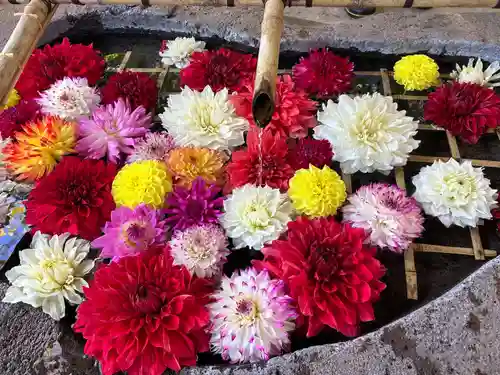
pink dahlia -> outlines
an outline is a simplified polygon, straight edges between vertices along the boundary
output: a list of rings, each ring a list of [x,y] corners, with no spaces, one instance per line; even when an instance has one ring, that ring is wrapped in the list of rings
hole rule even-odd
[[[0,112],[0,136],[5,139],[14,135],[14,133],[22,130],[22,125],[36,120],[42,117],[40,106],[33,100],[21,100],[16,106],[10,107]]]
[[[147,133],[145,137],[139,140],[135,143],[133,152],[128,158],[127,162],[131,162],[147,160],[167,161],[168,153],[175,147],[175,143],[172,137],[167,132],[157,132],[153,133]]]
[[[166,231],[165,222],[161,220],[161,212],[150,207],[144,204],[141,204],[133,209],[123,206],[115,209],[111,214],[111,220],[106,223],[103,230],[104,234],[92,242],[93,247],[102,249],[101,257],[106,258],[118,258],[130,255],[134,255],[147,249],[152,246],[163,244],[166,240]]]
[[[291,145],[288,160],[289,163],[294,170],[303,169],[308,169],[310,164],[319,168],[321,168],[326,165],[330,165],[334,154],[333,153],[331,144],[326,140],[319,140],[308,138],[299,139],[294,145]]]
[[[133,151],[138,138],[143,137],[151,126],[151,116],[145,112],[144,107],[140,106],[132,111],[129,105],[122,99],[120,99],[112,104],[100,107],[93,112],[91,119],[81,119],[79,129],[79,140],[77,144],[76,149],[80,154],[88,158],[95,159],[100,159],[106,156],[109,161],[116,163],[122,161],[126,155],[130,155]]]

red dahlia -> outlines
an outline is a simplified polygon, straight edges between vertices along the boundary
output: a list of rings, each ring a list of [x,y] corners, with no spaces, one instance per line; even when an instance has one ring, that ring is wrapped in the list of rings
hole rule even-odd
[[[14,133],[22,130],[22,125],[36,120],[41,117],[40,106],[33,100],[21,100],[16,106],[10,107],[0,112],[0,136],[4,139],[8,137],[12,137]]]
[[[224,88],[228,88],[230,92],[238,91],[242,85],[253,80],[254,75],[256,68],[257,59],[249,54],[245,54],[223,48],[213,51],[194,52],[190,58],[190,62],[188,66],[180,70],[180,79],[181,87],[187,86],[193,90],[202,91],[208,84],[214,92],[218,92]]]
[[[437,88],[435,92],[429,94],[424,110],[424,117],[426,121],[431,121],[437,125],[444,128],[449,131],[454,135],[459,136],[467,143],[476,143],[481,135],[485,133],[488,128],[496,128],[500,123],[500,98],[495,94],[494,90],[475,84],[452,82]]]
[[[317,109],[316,102],[310,99],[304,91],[297,88],[289,75],[284,75],[277,78],[275,105],[275,110],[271,121],[265,129],[281,136],[296,138],[303,138],[307,136],[309,128],[313,128],[316,124],[316,119],[315,115]],[[256,126],[252,116],[253,82],[249,82],[244,86],[238,94],[233,95],[231,99],[238,115],[246,118],[252,126]]]
[[[26,203],[27,212],[26,217],[27,224],[31,225],[33,231],[39,230],[43,233],[52,234],[60,234],[68,232],[88,240],[93,240],[101,234],[101,229],[110,218],[111,212],[115,207],[111,192],[111,185],[117,172],[114,164],[90,159],[82,160],[76,157],[67,156],[62,159],[52,172],[40,180],[30,194]]]
[[[46,90],[51,85],[57,81],[65,77],[78,77],[87,78],[89,85],[95,85],[104,73],[105,62],[99,51],[93,49],[92,45],[87,46],[80,44],[71,44],[67,38],[64,38],[61,44],[50,46],[46,46],[42,49],[38,49],[32,54],[23,70],[17,83],[16,88],[22,99],[28,99],[38,97],[40,91]]]
[[[87,341],[85,348],[85,354],[95,357],[101,362],[104,375],[112,375],[120,371],[125,371],[130,375],[161,375],[167,368],[179,371],[182,366],[192,366],[196,364],[197,353],[209,350],[209,338],[205,331],[209,323],[209,314],[204,305],[209,302],[209,294],[212,290],[209,280],[192,277],[186,268],[173,265],[169,255],[151,250],[147,252],[121,259],[97,270],[89,288],[84,288],[85,300],[77,310],[77,320],[74,327],[76,332],[80,332]]]
[[[333,154],[331,146],[329,142],[325,140],[319,140],[308,138],[298,140],[293,146],[292,144],[289,154],[289,162],[294,170],[303,169],[308,169],[310,164],[311,164],[321,169],[325,165],[329,165],[332,160]]]
[[[354,65],[349,59],[338,56],[326,49],[312,50],[307,58],[300,58],[300,62],[293,67],[293,76],[296,86],[311,95],[321,98],[326,98],[344,93],[350,89],[353,76]]]
[[[288,238],[274,241],[263,249],[264,261],[255,261],[256,267],[268,269],[272,274],[286,283],[291,297],[296,300],[302,319],[302,323],[306,325],[308,337],[315,336],[326,324],[347,336],[354,336],[358,334],[360,322],[375,320],[372,303],[378,300],[381,292],[386,286],[379,279],[384,275],[385,269],[374,256],[377,249],[363,245],[366,235],[363,229],[354,228],[347,224],[338,223],[332,218],[308,219],[300,216],[297,220],[288,224]]]
[[[287,162],[288,147],[285,138],[274,135],[270,132],[264,131],[262,135],[261,154],[261,161],[259,155],[259,140],[258,131],[254,128],[248,133],[247,140],[248,147],[244,150],[236,151],[232,153],[232,159],[227,167],[227,171],[231,188],[239,187],[249,183],[254,184],[267,185],[273,188],[277,188],[284,192],[288,190],[288,181],[293,176],[294,171]]]
[[[157,89],[156,82],[146,73],[140,72],[122,71],[111,76],[102,89],[102,104],[112,104],[120,98],[127,99],[132,109],[132,110],[142,105],[147,111],[153,111],[155,108],[157,100]]]

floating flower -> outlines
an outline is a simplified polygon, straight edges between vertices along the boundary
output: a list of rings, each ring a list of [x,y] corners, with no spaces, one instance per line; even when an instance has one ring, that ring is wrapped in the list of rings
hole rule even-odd
[[[314,138],[328,140],[332,146],[334,153],[333,160],[339,161],[343,172],[349,174],[357,172],[370,173],[376,170],[387,173],[396,166],[402,166],[406,164],[410,153],[419,146],[419,141],[414,139],[418,128],[418,122],[405,115],[406,111],[397,111],[397,104],[389,97],[385,97],[378,93],[374,93],[352,98],[346,95],[340,95],[338,105],[330,100],[323,107],[323,111],[318,114],[319,125],[314,129]]]
[[[173,138],[176,144],[180,146],[190,146],[205,147],[218,150],[230,150],[244,143],[244,132],[249,128],[246,119],[236,116],[234,107],[229,100],[227,88],[215,93],[207,85],[202,92],[194,91],[187,87],[183,89],[181,93],[170,95],[168,99],[168,106],[163,113],[159,115],[163,126]]]
[[[172,137],[167,132],[156,132],[154,133],[147,133],[145,137],[134,143],[134,148],[127,161],[131,162],[147,160],[167,161],[169,152],[176,147]]]
[[[110,76],[101,91],[103,104],[112,104],[120,98],[127,100],[133,110],[140,106],[144,107],[148,111],[153,111],[156,106],[157,98],[157,88],[156,83],[148,74],[141,72],[122,71]]]
[[[229,360],[233,363],[254,362],[261,361],[290,350],[290,340],[289,336],[294,330],[296,313],[292,305],[293,301],[286,293],[283,281],[271,279],[267,271],[256,271],[253,267],[242,271],[237,271],[229,278],[224,276],[220,287],[214,294],[215,302],[208,305],[213,325],[211,329],[212,334],[210,342],[213,352],[222,355],[223,360]]]
[[[22,125],[36,120],[41,117],[40,106],[33,100],[21,100],[16,106],[8,108],[0,112],[0,136],[4,139],[9,137],[13,137],[14,133],[22,130]]]
[[[129,105],[121,98],[112,104],[101,107],[93,111],[91,119],[81,119],[79,129],[79,140],[76,146],[77,151],[88,158],[99,159],[106,157],[111,162],[118,163],[122,161],[125,156],[132,154],[135,144],[139,138],[144,136],[152,125],[151,121],[151,117],[141,105],[132,111]]]
[[[157,161],[148,160],[135,162],[124,166],[117,174],[112,186],[112,192],[115,203],[119,206],[125,206],[130,208],[134,208],[142,203],[152,206],[154,208],[163,208],[166,195],[172,190],[172,180],[165,163]]]
[[[7,101],[5,104],[1,109],[5,110],[6,109],[17,105],[21,99],[16,89],[14,87],[11,91],[10,89],[7,99]]]
[[[130,375],[162,375],[167,368],[178,372],[183,366],[195,366],[198,352],[209,351],[209,338],[205,332],[209,324],[209,314],[205,306],[209,301],[209,294],[212,288],[208,280],[191,276],[185,267],[173,266],[171,257],[164,253],[154,254],[147,252],[131,257],[125,257],[97,270],[89,288],[85,288],[85,300],[77,310],[77,318],[74,328],[75,332],[81,333],[87,341],[84,352],[100,361],[103,375],[111,375],[123,371]]]
[[[267,186],[258,187],[248,184],[244,186],[233,190],[232,195],[228,196],[224,202],[224,213],[220,220],[228,236],[232,238],[235,249],[239,249],[244,247],[248,247],[259,250],[266,244],[278,238],[286,229],[286,225],[291,220],[291,216],[293,211],[292,206],[285,194],[280,194],[279,189],[273,189]]]
[[[172,256],[174,260],[174,265],[185,266],[193,276],[204,278],[219,278],[222,273],[222,265],[226,262],[226,257],[229,253],[227,248],[228,244],[224,231],[219,226],[212,224],[204,224],[192,226],[183,231],[176,231],[173,236],[169,244]]]
[[[292,147],[288,155],[288,159],[289,163],[294,170],[309,168],[309,165],[313,165],[319,168],[330,164],[333,157],[333,153],[332,148],[329,142],[325,140],[321,140],[306,138],[298,140]]]
[[[227,88],[230,92],[239,91],[243,84],[253,80],[257,63],[257,59],[250,54],[246,54],[223,48],[213,51],[196,52],[192,54],[189,65],[181,70],[179,74],[181,87],[187,86],[193,90],[202,91],[209,85],[215,93]]]
[[[426,121],[432,121],[437,125],[444,128],[452,134],[461,137],[465,142],[474,144],[479,140],[480,136],[486,132],[488,128],[495,128],[500,125],[500,98],[493,90],[474,84],[453,82],[439,87],[436,91],[430,94],[424,108],[424,117]]]
[[[386,248],[397,253],[401,253],[408,248],[414,239],[419,237],[423,231],[423,225],[424,219],[420,208],[414,198],[407,197],[406,192],[394,185],[378,183],[363,186],[348,198],[349,203],[343,207],[343,220],[356,228],[363,228],[369,236],[365,242],[381,248]]]
[[[289,223],[287,238],[275,241],[262,249],[264,261],[253,261],[257,269],[267,269],[271,274],[284,282],[290,295],[297,303],[298,311],[301,315],[298,321],[307,327],[307,337],[316,336],[326,324],[347,336],[356,336],[359,332],[359,323],[374,320],[375,318],[372,304],[378,300],[381,292],[386,286],[380,281],[386,270],[375,257],[376,249],[363,245],[366,235],[363,229],[353,228],[348,224],[341,224],[330,218],[309,219],[300,216],[296,221]]]
[[[221,189],[214,185],[207,185],[201,177],[198,177],[192,184],[191,188],[185,188],[181,186],[176,186],[174,190],[168,197],[166,202],[168,207],[165,211],[167,217],[166,222],[175,230],[184,230],[194,225],[218,223],[218,218],[222,213],[223,199],[220,195]]]
[[[27,213],[26,220],[27,224],[32,225],[34,230],[39,230],[43,233],[54,234],[61,234],[67,232],[91,241],[101,235],[101,229],[110,218],[111,212],[115,207],[111,193],[111,185],[116,173],[116,166],[110,163],[106,164],[102,161],[88,160],[82,160],[76,157],[65,156],[50,174],[40,180],[31,192],[26,203]]]
[[[62,157],[73,152],[76,141],[76,123],[63,120],[57,117],[47,116],[38,120],[25,124],[22,131],[14,133],[15,141],[6,146],[3,151],[5,156],[4,161],[9,171],[17,176],[22,180],[34,181],[39,179],[51,172]]]
[[[500,86],[500,63],[496,61],[490,64],[487,69],[483,71],[483,63],[481,59],[477,58],[475,65],[472,57],[468,62],[467,66],[461,66],[456,63],[456,69],[450,75],[452,78],[461,83],[471,83],[481,85],[481,86],[492,87]]]
[[[317,50],[312,50],[306,58],[301,57],[299,63],[293,66],[293,75],[294,81],[297,87],[311,95],[321,98],[326,98],[344,93],[349,91],[354,74],[354,64],[348,58],[344,58],[336,55],[327,49],[321,49]]]
[[[346,188],[344,183],[338,174],[327,166],[320,169],[312,165],[307,169],[301,169],[297,171],[290,181],[288,193],[294,207],[299,213],[314,217],[327,216],[334,215],[339,207],[342,205],[346,198]]]
[[[166,239],[166,229],[165,222],[161,220],[162,215],[160,211],[151,208],[143,204],[141,204],[133,209],[126,207],[119,207],[111,212],[111,220],[107,222],[103,230],[104,234],[92,242],[92,247],[102,249],[100,256],[103,258],[112,258],[116,259],[125,256],[134,255],[156,245],[160,245],[164,243]]]
[[[316,102],[308,98],[307,94],[302,90],[297,88],[289,75],[284,75],[277,78],[275,108],[271,121],[266,127],[268,130],[281,136],[296,138],[303,138],[307,136],[309,128],[316,126]],[[236,109],[238,115],[246,118],[252,126],[256,126],[253,118],[252,107],[253,93],[254,91],[253,82],[249,82],[238,91],[231,99]]]
[[[167,161],[167,165],[174,178],[175,184],[189,188],[194,180],[198,177],[203,178],[207,184],[213,184],[222,185],[224,181],[224,165],[226,158],[224,154],[220,152],[211,149],[203,148],[186,147],[184,148],[176,148],[170,152]]]
[[[451,159],[446,162],[438,161],[421,169],[417,175],[413,177],[412,181],[416,189],[414,197],[422,206],[426,214],[437,217],[447,228],[452,225],[477,227],[480,219],[492,219],[491,209],[496,207],[497,190],[491,189],[489,180],[484,177],[482,168],[474,168],[469,160],[459,164],[456,160]]]
[[[439,85],[439,67],[433,59],[425,55],[418,54],[414,55],[405,56],[396,62],[394,66],[394,78],[397,83],[404,86],[405,90],[413,91],[416,90],[425,90],[433,86]]]
[[[42,49],[35,50],[26,64],[16,85],[16,88],[21,97],[25,100],[38,97],[39,93],[49,88],[53,83],[66,77],[74,78],[77,77],[86,78],[89,85],[94,86],[104,73],[105,61],[98,51],[93,49],[92,45],[87,46],[80,44],[71,44],[67,38],[64,38],[62,42],[53,46],[47,45]]]
[[[51,236],[36,231],[29,249],[23,250],[19,253],[21,264],[6,272],[6,276],[11,284],[6,293],[3,302],[13,303],[24,302],[36,308],[42,307],[44,313],[49,314],[53,320],[59,320],[65,316],[65,300],[74,305],[80,304],[83,300],[80,294],[83,293],[83,287],[89,286],[83,277],[90,272],[94,266],[94,261],[86,259],[90,249],[89,241],[71,237],[69,233]]]
[[[168,67],[173,65],[177,68],[184,68],[189,65],[191,56],[195,52],[203,52],[205,47],[205,42],[201,41],[197,41],[192,37],[178,37],[173,40],[166,40],[162,41],[162,46],[159,53],[163,65]]]

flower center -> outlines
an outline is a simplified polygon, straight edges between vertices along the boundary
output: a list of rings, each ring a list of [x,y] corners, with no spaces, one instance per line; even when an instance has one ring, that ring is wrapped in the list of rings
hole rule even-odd
[[[138,247],[145,246],[149,239],[148,233],[148,229],[146,223],[140,222],[129,222],[124,225],[122,230],[122,234],[124,241],[128,246],[133,247]]]
[[[188,217],[196,219],[202,217],[205,210],[205,202],[199,200],[193,199],[187,201],[186,208],[186,213]]]
[[[198,235],[194,235],[190,242],[187,246],[186,251],[191,259],[198,261],[202,261],[210,259],[211,255],[210,249],[203,243],[203,238]]]
[[[445,190],[443,194],[447,200],[451,203],[461,204],[465,204],[472,198],[477,194],[476,182],[473,176],[471,176],[465,172],[456,172],[445,176],[443,180],[444,184]]]
[[[257,304],[253,300],[249,299],[242,299],[236,302],[236,310],[238,318],[239,323],[243,326],[248,326],[254,324],[255,320],[259,317],[259,310]]]
[[[249,227],[254,231],[261,230],[265,229],[269,224],[271,213],[268,208],[261,204],[255,202],[248,205],[245,210],[243,214],[244,219]]]
[[[44,289],[49,290],[56,290],[61,289],[65,285],[71,285],[74,281],[74,270],[72,266],[66,260],[60,259],[44,259],[39,263],[40,271],[40,275],[39,277]]]
[[[162,299],[160,290],[156,286],[152,285],[139,285],[136,292],[132,297],[132,303],[137,311],[141,313],[146,315],[160,312],[163,305],[163,301]]]
[[[357,114],[356,124],[353,128],[352,132],[354,137],[362,144],[373,148],[377,148],[382,138],[383,131],[386,127],[386,122],[384,119],[382,114],[375,114],[370,111],[365,112]]]
[[[215,122],[212,118],[213,107],[209,103],[205,102],[195,103],[194,114],[194,120],[197,127],[203,132],[209,135],[215,135],[219,133],[220,124]]]

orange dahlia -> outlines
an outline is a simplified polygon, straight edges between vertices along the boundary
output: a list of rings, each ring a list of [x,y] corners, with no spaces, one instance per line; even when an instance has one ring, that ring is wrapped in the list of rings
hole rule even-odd
[[[38,180],[53,170],[58,161],[65,155],[73,153],[76,140],[76,123],[63,120],[57,117],[51,116],[46,116],[28,123],[22,127],[22,130],[14,133],[14,141],[4,148],[3,152],[5,156],[4,161],[8,169],[21,180],[33,181]]]

